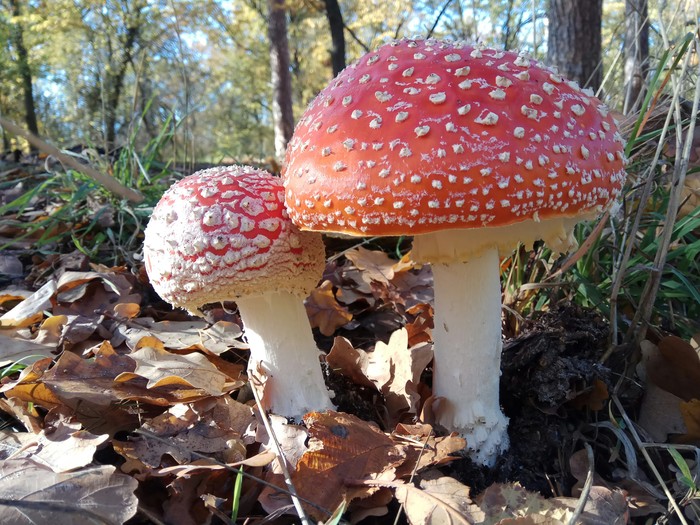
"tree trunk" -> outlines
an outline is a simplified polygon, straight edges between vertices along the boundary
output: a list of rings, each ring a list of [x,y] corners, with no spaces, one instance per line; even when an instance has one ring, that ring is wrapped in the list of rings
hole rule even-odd
[[[273,102],[272,106],[275,149],[275,154],[278,160],[283,160],[287,144],[291,138],[294,125],[289,50],[287,32],[287,24],[285,4],[285,0],[268,0],[269,13],[268,32],[270,47],[271,80],[273,92]]]
[[[551,65],[557,67],[560,73],[569,79],[577,81],[581,86],[589,87],[596,91],[600,86],[602,81],[601,46],[602,0],[549,0],[548,12],[549,28],[547,47],[547,62]]]
[[[127,13],[125,20],[126,32],[119,42],[120,48],[114,51],[110,49],[109,54],[110,67],[106,70],[105,87],[106,91],[105,126],[105,136],[106,148],[109,152],[116,147],[116,129],[118,109],[124,84],[125,77],[128,66],[133,60],[137,52],[137,46],[145,21],[142,13],[146,6],[145,1],[133,2],[130,6],[133,12]]]
[[[20,22],[18,21],[13,24],[11,39],[12,43],[16,49],[17,55],[17,64],[23,91],[23,98],[25,114],[25,123],[28,130],[34,135],[38,135],[38,129],[33,92],[33,83],[31,71],[29,64],[28,53],[24,43],[23,34],[23,29]],[[19,0],[10,0],[13,17],[21,17],[21,9]],[[31,151],[36,151],[35,147],[31,146]]]
[[[333,71],[333,77],[337,76],[346,66],[345,48],[344,25],[341,9],[337,0],[324,0],[326,11],[326,15],[329,25],[331,36],[332,46],[330,51]]]
[[[626,114],[640,107],[644,94],[645,82],[648,71],[649,46],[648,0],[626,0],[625,11],[625,41],[624,45],[625,55],[625,100],[623,110]]]

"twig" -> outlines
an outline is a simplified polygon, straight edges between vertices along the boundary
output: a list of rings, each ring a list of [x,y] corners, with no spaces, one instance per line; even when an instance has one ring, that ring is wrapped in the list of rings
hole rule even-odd
[[[664,493],[669,500],[670,504],[675,511],[680,521],[684,525],[688,524],[681,510],[663,479],[655,464],[653,462],[642,442],[635,428],[633,423],[630,419],[616,394],[611,397],[621,414],[631,434],[654,475],[661,486]]]
[[[255,385],[251,385],[251,389],[261,418],[278,457],[279,464],[281,469],[293,504],[297,512],[299,518],[304,525],[312,525],[312,523],[306,515],[293,483],[288,469],[286,465],[286,459],[282,451],[278,441],[271,426],[268,418]]]
[[[134,203],[141,203],[145,197],[138,192],[121,184],[115,179],[98,171],[90,166],[79,162],[70,156],[62,153],[59,149],[13,123],[5,118],[0,117],[0,127],[4,128],[11,133],[22,137],[39,150],[48,155],[52,155],[62,163],[72,168],[77,171],[88,175],[111,192]]]
[[[584,511],[585,505],[589,497],[591,488],[593,483],[594,473],[594,456],[592,448],[588,443],[584,443],[587,454],[588,462],[589,466],[585,483],[576,507],[568,522],[568,525],[576,525],[578,519]]]

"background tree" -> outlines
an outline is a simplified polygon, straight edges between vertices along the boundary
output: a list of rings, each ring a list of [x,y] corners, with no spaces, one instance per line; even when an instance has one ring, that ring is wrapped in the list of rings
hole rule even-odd
[[[625,94],[623,112],[628,113],[638,107],[644,94],[644,87],[648,71],[649,49],[649,33],[648,0],[625,0],[625,33],[624,40],[625,62],[624,70],[625,82]]]
[[[12,16],[10,43],[14,49],[17,73],[22,87],[23,99],[24,119],[27,129],[33,134],[38,135],[38,127],[34,101],[34,93],[32,73],[29,61],[29,54],[24,39],[24,29],[22,23],[22,8],[20,0],[9,0]]]
[[[601,30],[603,0],[549,0],[547,15],[549,23],[549,29],[547,41],[547,62],[556,67],[566,77],[576,81],[582,86],[589,87],[596,90],[600,87],[603,77],[601,63],[602,37]]]
[[[272,105],[273,126],[275,141],[275,155],[278,160],[283,159],[286,147],[293,133],[294,125],[290,63],[290,59],[287,30],[287,15],[285,7],[285,0],[268,0],[269,9],[268,34],[270,42],[271,83],[273,92]]]
[[[331,44],[330,52],[333,74],[334,77],[341,72],[346,66],[345,31],[343,18],[340,6],[337,0],[324,0],[326,17],[328,22],[331,38]]]

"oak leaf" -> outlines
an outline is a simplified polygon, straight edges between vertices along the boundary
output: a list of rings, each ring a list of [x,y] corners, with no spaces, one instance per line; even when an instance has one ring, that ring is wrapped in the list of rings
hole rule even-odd
[[[163,386],[179,386],[192,387],[203,391],[212,396],[220,395],[225,392],[228,377],[221,372],[201,354],[195,353],[180,355],[169,352],[156,344],[156,346],[144,346],[128,355],[136,362],[136,367],[133,373],[122,373],[114,379],[118,382],[125,381],[138,376],[148,379],[147,388],[151,389]]]
[[[393,470],[405,460],[405,454],[403,448],[395,444],[391,438],[369,423],[349,414],[328,411],[323,413],[313,412],[303,417],[309,432],[309,450],[303,455],[297,465],[297,469],[291,476],[299,495],[312,501],[321,507],[332,511],[344,501],[365,497],[377,491],[376,487],[358,487],[360,480],[385,478],[394,479]],[[308,507],[309,513],[319,519],[328,517],[315,508]]]
[[[332,336],[336,330],[351,321],[353,317],[346,308],[339,304],[333,292],[333,284],[326,279],[320,286],[313,290],[305,303],[306,309],[312,328],[318,328],[323,335]]]
[[[0,523],[50,523],[54,525],[75,525],[92,522],[117,525],[125,522],[136,514],[138,502],[134,493],[138,484],[136,479],[116,472],[113,466],[92,466],[66,473],[56,473],[45,467],[26,459],[6,460],[0,463],[0,493],[4,499],[13,500],[13,505],[0,505]]]

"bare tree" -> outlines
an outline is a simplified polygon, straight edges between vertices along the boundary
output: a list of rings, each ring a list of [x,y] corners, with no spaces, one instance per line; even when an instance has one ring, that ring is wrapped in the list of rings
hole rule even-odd
[[[273,100],[272,107],[275,150],[275,154],[278,160],[283,159],[287,144],[292,136],[294,124],[289,51],[285,0],[268,0],[269,17],[268,22],[268,34],[270,45],[271,80],[273,92]]]
[[[337,76],[346,66],[346,57],[344,29],[344,23],[341,10],[339,5],[338,0],[324,0],[326,15],[329,25],[332,45],[330,53],[333,71],[333,76]]]
[[[649,47],[649,33],[648,0],[626,0],[625,7],[625,38],[624,42],[625,60],[625,98],[623,110],[625,114],[633,111],[640,106],[644,93],[645,81],[648,71]]]
[[[11,36],[11,41],[15,49],[17,57],[17,67],[23,92],[23,97],[26,127],[33,135],[38,135],[38,129],[33,90],[33,82],[31,69],[29,64],[28,51],[24,42],[24,29],[19,21],[15,21],[12,27]],[[16,20],[20,19],[22,12],[19,0],[10,0],[12,15]],[[35,146],[31,146],[32,151],[36,150]]]
[[[549,64],[556,66],[561,73],[568,78],[576,81],[581,85],[597,90],[600,86],[602,81],[601,54],[602,37],[601,33],[602,15],[602,0],[549,0],[548,12],[549,28],[547,47],[547,60]]]

